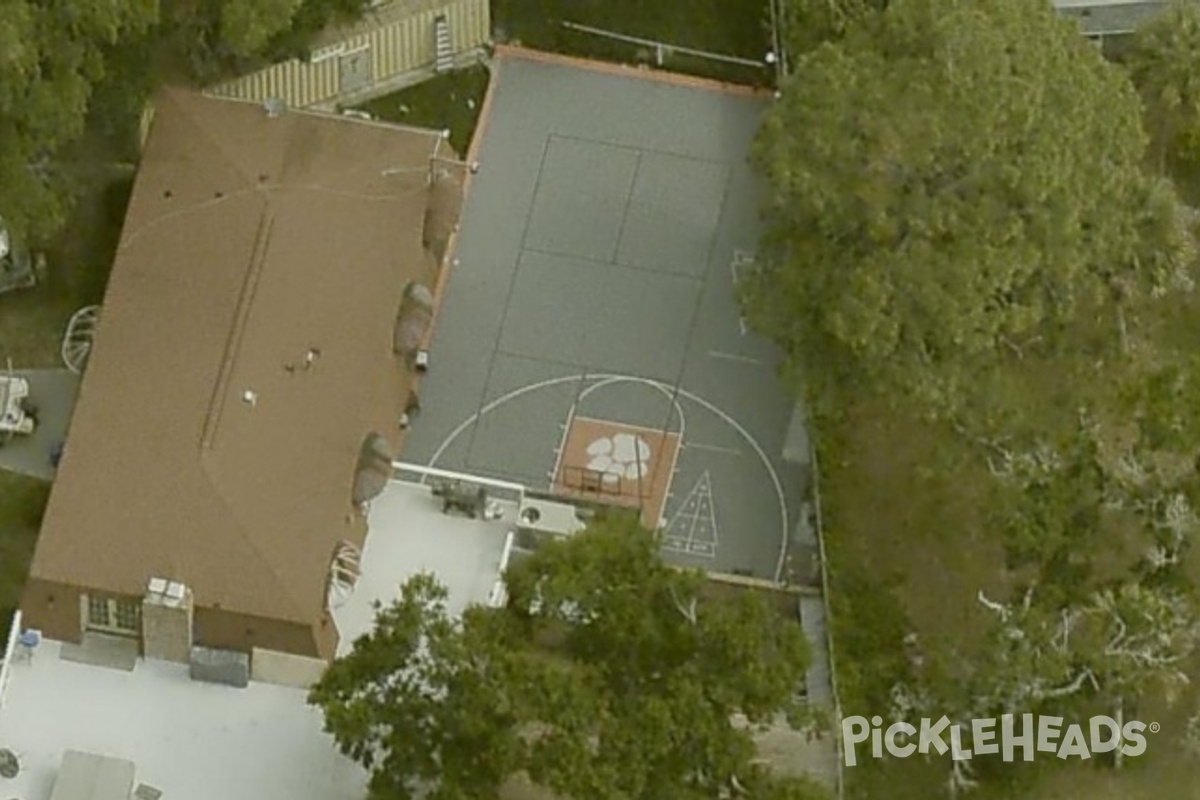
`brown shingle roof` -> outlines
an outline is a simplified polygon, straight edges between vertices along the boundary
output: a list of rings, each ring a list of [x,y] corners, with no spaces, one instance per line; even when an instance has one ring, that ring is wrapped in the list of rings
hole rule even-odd
[[[421,244],[429,159],[440,143],[435,133],[291,110],[273,119],[258,105],[167,89],[159,95],[89,363],[32,566],[34,579],[136,596],[154,575],[190,585],[197,605],[313,626],[322,618],[326,577],[334,546],[343,538],[361,544],[365,531],[361,518],[350,519],[353,475],[363,438],[377,430],[396,443],[408,378],[392,351],[393,322],[404,287],[413,278],[430,280],[437,267]]]

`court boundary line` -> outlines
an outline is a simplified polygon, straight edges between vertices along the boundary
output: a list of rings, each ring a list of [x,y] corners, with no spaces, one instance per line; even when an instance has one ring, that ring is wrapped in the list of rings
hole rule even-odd
[[[666,507],[672,496],[675,483],[675,478],[678,471],[678,465],[679,455],[685,446],[685,442],[681,433],[678,444],[673,453],[672,457],[666,492],[664,493],[662,515],[658,521],[657,529],[661,530],[667,525],[666,512]]]
[[[433,289],[432,309],[429,322],[422,343],[422,349],[429,350],[437,329],[436,322],[452,267],[457,262],[458,238],[463,218],[465,214],[471,185],[474,173],[468,168],[463,178],[461,203],[457,222],[448,240],[443,261],[440,265]],[[495,89],[500,79],[501,61],[489,65],[489,81],[480,109],[475,128],[464,159],[469,164],[475,163],[491,118]]]
[[[624,237],[625,228],[630,216],[630,212],[638,185],[638,176],[641,170],[644,152],[637,149],[634,168],[624,202],[620,221],[615,236],[610,259],[613,264],[618,263],[621,247]]]
[[[536,199],[544,173],[551,140],[548,136],[542,147],[532,189],[532,200],[526,212],[511,276],[509,277],[496,334],[496,339],[489,357],[479,398],[479,403],[481,407],[487,396],[488,388],[492,381],[497,358],[504,336],[504,330],[512,308],[513,300],[521,269],[521,254],[525,247],[536,206]],[[474,448],[476,428],[472,433],[468,444],[466,458],[469,463]]]
[[[740,457],[744,454],[741,450],[733,448],[716,445],[712,445],[701,443],[693,443],[687,445],[688,449],[693,449],[712,452],[719,453],[735,457]]]
[[[653,275],[661,275],[699,283],[705,282],[711,269],[706,267],[706,271],[702,274],[683,273],[668,269],[645,267],[614,260],[608,261],[592,257],[542,249],[534,247],[526,247],[521,249],[521,255],[529,254],[568,261],[582,262],[587,265],[598,267],[612,267],[618,269]]]
[[[594,138],[571,133],[551,132],[548,137],[555,139],[583,144],[594,144],[613,149],[634,151],[639,154],[644,154],[674,158],[685,161],[691,161],[720,168],[727,179],[730,172],[729,161],[703,157],[652,147],[647,147],[616,141]]]
[[[743,425],[730,415],[706,399],[679,386],[674,388],[678,395],[690,400],[710,412],[728,425],[749,444],[765,468],[776,493],[781,519],[781,541],[775,576],[775,583],[782,583],[782,577],[786,569],[787,546],[790,538],[789,513],[784,490],[777,471],[760,445]],[[531,383],[513,390],[485,404],[469,416],[446,436],[427,462],[427,466],[436,467],[437,461],[461,434],[477,422],[480,417],[502,405],[534,391],[581,379],[581,373]],[[660,381],[612,373],[596,373],[587,376],[600,382],[589,386],[588,390],[615,383],[633,383],[656,387],[669,393],[671,388]]]
[[[554,465],[548,479],[551,487],[557,482],[559,472],[562,466],[562,461],[566,445],[569,439],[572,424],[576,418],[576,411],[586,380],[586,376],[580,376],[579,385],[576,389],[563,426],[563,432],[555,458]]]
[[[713,358],[756,366],[770,366],[765,362],[755,357],[715,350],[709,350],[708,355]]]
[[[714,91],[740,96],[765,99],[774,97],[774,90],[727,82],[669,71],[645,68],[547,52],[510,44],[496,44],[493,51],[495,60],[508,58],[582,69],[614,77],[637,78],[678,87]]]

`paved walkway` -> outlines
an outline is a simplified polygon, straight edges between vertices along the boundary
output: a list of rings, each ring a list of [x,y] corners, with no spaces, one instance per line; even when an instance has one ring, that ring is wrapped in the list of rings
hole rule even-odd
[[[51,454],[55,447],[64,442],[81,377],[65,369],[44,369],[40,370],[15,370],[13,374],[27,379],[30,384],[30,400],[38,408],[38,425],[31,436],[17,436],[0,448],[0,468],[48,481],[54,478],[55,470],[51,463]]]

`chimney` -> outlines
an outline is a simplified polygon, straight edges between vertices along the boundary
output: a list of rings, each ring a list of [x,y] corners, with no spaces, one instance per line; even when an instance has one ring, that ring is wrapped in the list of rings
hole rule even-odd
[[[192,644],[193,628],[193,600],[191,591],[182,583],[159,578],[151,578],[142,605],[143,644],[145,657],[181,663],[189,663]]]

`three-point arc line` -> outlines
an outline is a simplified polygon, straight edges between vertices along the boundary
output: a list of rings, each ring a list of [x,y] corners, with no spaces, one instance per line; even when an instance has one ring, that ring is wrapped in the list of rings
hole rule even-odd
[[[437,462],[454,441],[483,415],[501,405],[531,392],[568,382],[592,379],[598,382],[582,390],[576,403],[592,391],[611,384],[628,383],[640,384],[654,388],[673,398],[677,396],[684,397],[712,413],[732,428],[748,443],[767,470],[777,497],[781,519],[781,540],[775,579],[777,583],[781,581],[785,569],[789,534],[789,518],[784,491],[777,473],[762,448],[744,427],[731,416],[708,401],[680,387],[673,387],[656,380],[616,374],[586,374],[552,378],[527,385],[511,391],[487,403],[456,427],[442,442],[429,460],[427,466],[435,467]],[[677,400],[673,400],[681,417],[681,427],[680,438],[682,443],[682,412]]]
[[[552,484],[557,478],[572,422],[576,417],[579,403],[585,399],[594,391],[611,384],[633,379],[620,376],[600,376],[591,376],[599,380],[595,383],[584,387],[573,400],[563,427],[563,433],[558,450],[555,454],[555,463],[549,479]],[[555,379],[530,385],[500,398],[485,406],[475,415],[467,420],[461,428],[465,430],[475,419],[502,403],[512,399],[526,390],[542,388],[564,380],[588,380],[589,376],[585,374],[567,379]],[[666,395],[673,405],[680,424],[678,435],[679,441],[683,441],[686,430],[686,420],[681,404],[663,385],[657,385],[653,388]],[[461,431],[456,429],[434,455],[431,465],[439,458],[444,449]],[[675,452],[675,460],[678,456],[678,447]],[[675,470],[673,461],[672,474]]]

